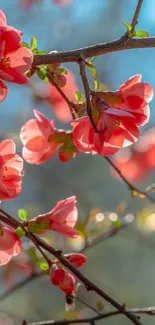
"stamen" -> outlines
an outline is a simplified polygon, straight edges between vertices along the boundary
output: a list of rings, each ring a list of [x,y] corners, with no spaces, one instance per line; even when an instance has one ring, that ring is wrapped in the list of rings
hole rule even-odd
[[[116,119],[115,126],[118,127],[120,126],[121,122],[120,118],[118,116]]]
[[[1,65],[2,65],[6,68],[9,67],[11,62],[10,57],[4,57],[1,59],[1,63],[0,61]]]

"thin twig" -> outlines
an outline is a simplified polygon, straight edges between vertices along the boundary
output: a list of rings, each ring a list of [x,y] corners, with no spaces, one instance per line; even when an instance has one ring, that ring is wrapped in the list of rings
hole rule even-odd
[[[131,23],[132,29],[133,32],[135,27],[138,23],[138,19],[140,12],[142,6],[143,0],[138,0],[138,1],[134,15]]]
[[[98,237],[91,241],[87,242],[86,246],[79,252],[82,253],[86,251],[88,249],[105,240],[115,235],[121,230],[125,227],[129,225],[131,223],[128,223],[122,222],[121,226],[118,228],[111,227],[111,228],[103,233]],[[3,300],[11,295],[15,293],[15,292],[34,280],[36,280],[46,275],[46,273],[41,271],[42,272],[35,272],[29,276],[29,277],[18,283],[14,285],[3,293],[0,297],[0,301]],[[96,312],[97,312],[95,308],[89,305],[88,305],[87,301],[86,304],[83,299],[78,297],[76,297],[76,299],[83,303],[88,307]],[[3,219],[2,215],[1,217],[0,215],[0,219],[5,222],[6,219]],[[10,225],[12,225],[11,223]]]
[[[86,73],[85,64],[85,60],[81,57],[79,60],[80,73],[83,84],[84,89],[85,93],[86,100],[87,106],[87,114],[93,127],[96,133],[97,132],[98,134],[98,130],[96,125],[93,119],[91,104],[90,94],[90,90],[88,81]]]
[[[131,194],[133,193],[138,196],[142,198],[146,198],[153,203],[155,203],[155,198],[153,198],[153,197],[149,195],[150,194],[144,191],[142,191],[135,186],[126,179],[126,178],[121,172],[117,166],[113,163],[111,159],[105,156],[103,158],[110,164],[121,178],[125,183],[131,192]]]
[[[38,250],[44,258],[47,263],[48,263],[49,267],[53,264],[52,263],[51,261],[47,256],[43,250],[38,244],[34,237],[32,236],[30,237],[32,241]]]
[[[47,76],[50,82],[57,90],[68,105],[69,106],[72,117],[74,120],[77,116],[76,115],[76,110],[77,112],[78,105],[72,102],[65,94],[59,85],[57,84],[52,76],[53,75],[49,72],[51,71],[47,72]]]
[[[62,254],[61,251],[56,250],[51,246],[39,237],[26,231],[25,232],[25,236],[31,240],[32,240],[32,236],[33,237],[39,246],[40,246],[55,257],[67,268],[84,284],[87,290],[89,290],[93,291],[108,302],[114,307],[121,313],[127,316],[134,324],[138,325],[142,325],[138,318],[133,314],[127,311],[125,306],[123,304],[123,306],[116,300],[102,289],[93,282],[90,280],[76,268],[75,268],[73,264],[68,261]],[[7,217],[3,217],[3,222],[8,223],[13,225],[11,226],[15,228],[19,226],[23,228],[23,224],[16,220],[11,221],[13,217],[9,218],[9,214],[7,212]],[[2,208],[1,211],[5,216],[5,211],[2,212]],[[0,218],[1,220],[1,215]],[[17,223],[16,225],[14,224]]]
[[[80,302],[90,309],[94,311],[97,315],[101,315],[101,314],[96,308],[91,305],[86,301],[81,298],[82,297],[76,296],[76,300],[80,301]]]
[[[92,322],[98,321],[103,319],[108,318],[115,315],[119,315],[121,313],[118,311],[111,311],[113,312],[109,312],[92,317],[85,318],[79,319],[73,319],[53,321],[53,320],[48,321],[36,322],[32,323],[28,323],[28,325],[68,325],[74,323],[78,324],[81,323],[88,323],[92,324]],[[130,312],[133,312],[139,314],[146,314],[154,316],[155,314],[155,306],[151,307],[137,308],[130,308],[126,309]]]

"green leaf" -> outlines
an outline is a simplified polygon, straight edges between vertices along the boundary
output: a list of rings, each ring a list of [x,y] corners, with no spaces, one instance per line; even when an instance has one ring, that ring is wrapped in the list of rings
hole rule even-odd
[[[94,81],[94,85],[96,91],[97,90],[99,89],[99,82],[96,78]]]
[[[35,49],[32,51],[34,55],[37,55],[38,53],[38,49]]]
[[[96,69],[94,65],[88,65],[88,67],[92,74],[95,79],[96,79],[97,75]]]
[[[67,75],[67,73],[68,73],[66,69],[62,68],[57,68],[55,71],[56,73],[61,74]]]
[[[32,51],[36,49],[37,49],[37,39],[34,37],[31,38],[30,47]]]
[[[137,37],[149,37],[149,33],[145,31],[141,30],[136,30],[138,31],[134,32],[134,36]]]
[[[25,234],[25,232],[19,225],[16,229],[16,233],[18,236],[19,237],[23,237]]]
[[[74,92],[75,97],[78,103],[79,101],[80,103],[81,98],[81,94],[78,92]]]
[[[47,76],[47,71],[44,69],[45,70],[41,69],[38,71],[37,70],[37,74],[40,79],[45,82],[49,82],[49,80]]]
[[[50,268],[49,267],[48,263],[47,263],[44,262],[40,264],[40,268],[44,271],[46,271]]]
[[[27,211],[23,209],[19,209],[18,212],[18,217],[23,221],[27,221],[28,219],[28,215]]]
[[[132,31],[132,27],[131,24],[130,24],[126,22],[122,22],[122,24],[126,27],[128,32],[131,32]]]
[[[24,42],[22,42],[21,45],[23,47],[29,48],[29,47],[28,43]]]

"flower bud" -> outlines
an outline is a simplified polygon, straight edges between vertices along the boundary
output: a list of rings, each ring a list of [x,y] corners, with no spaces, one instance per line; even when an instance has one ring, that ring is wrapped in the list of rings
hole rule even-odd
[[[63,269],[59,268],[55,269],[54,269],[51,274],[50,279],[52,283],[60,288],[64,293],[68,295],[74,292],[75,290],[75,280],[74,276],[70,274],[70,273]]]
[[[86,260],[86,256],[82,254],[78,253],[70,253],[69,255],[68,253],[66,257],[69,261],[70,262],[76,267],[79,268],[83,266],[85,264]]]
[[[60,86],[58,87],[64,87],[65,86],[67,81],[66,82],[66,77],[64,75],[60,74],[54,74],[54,78],[55,82]]]

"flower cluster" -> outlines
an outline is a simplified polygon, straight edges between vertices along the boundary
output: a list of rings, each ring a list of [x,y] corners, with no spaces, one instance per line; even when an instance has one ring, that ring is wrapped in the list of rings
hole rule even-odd
[[[7,87],[2,80],[9,82],[13,82],[19,84],[23,84],[27,82],[27,77],[23,74],[31,67],[33,60],[33,56],[31,51],[25,47],[21,46],[22,39],[21,41],[22,32],[18,30],[11,26],[8,26],[5,14],[0,10],[0,80],[0,101],[2,101],[6,98],[7,92]]]
[[[20,135],[22,142],[24,146],[23,151],[23,158],[28,162],[32,164],[40,164],[54,156],[58,148],[60,148],[59,157],[61,161],[67,161],[76,156],[79,151],[86,153],[97,154],[107,156],[117,153],[121,148],[129,146],[137,140],[139,136],[139,127],[144,125],[148,122],[150,111],[148,103],[150,102],[153,96],[153,90],[151,86],[145,82],[141,82],[141,75],[136,75],[128,80],[116,91],[112,91],[94,92],[91,99],[92,103],[92,110],[94,122],[95,122],[99,132],[95,132],[95,131],[88,116],[85,115],[85,109],[83,109],[82,117],[77,118],[70,123],[72,127],[72,131],[64,131],[55,129],[53,120],[50,122],[44,115],[35,110],[34,113],[36,120],[33,119],[29,121],[22,127]],[[58,102],[56,97],[53,96],[51,100],[55,101],[55,109],[58,115],[60,111]],[[65,107],[63,101],[59,103],[63,111],[64,107]],[[84,107],[84,103],[80,103],[79,106]],[[50,86],[52,90],[54,94],[54,87]],[[81,110],[78,114],[81,115]]]
[[[148,104],[151,100],[153,96],[153,90],[151,86],[145,82],[141,82],[141,75],[136,75],[128,80],[116,91],[95,92],[92,97],[92,109],[94,120],[99,132],[95,132],[88,116],[84,116],[70,123],[73,128],[73,139],[78,150],[87,153],[97,153],[100,155],[108,156],[114,154],[120,150],[120,148],[128,146],[136,141],[139,136],[139,127],[146,124],[148,121],[150,112]]]

